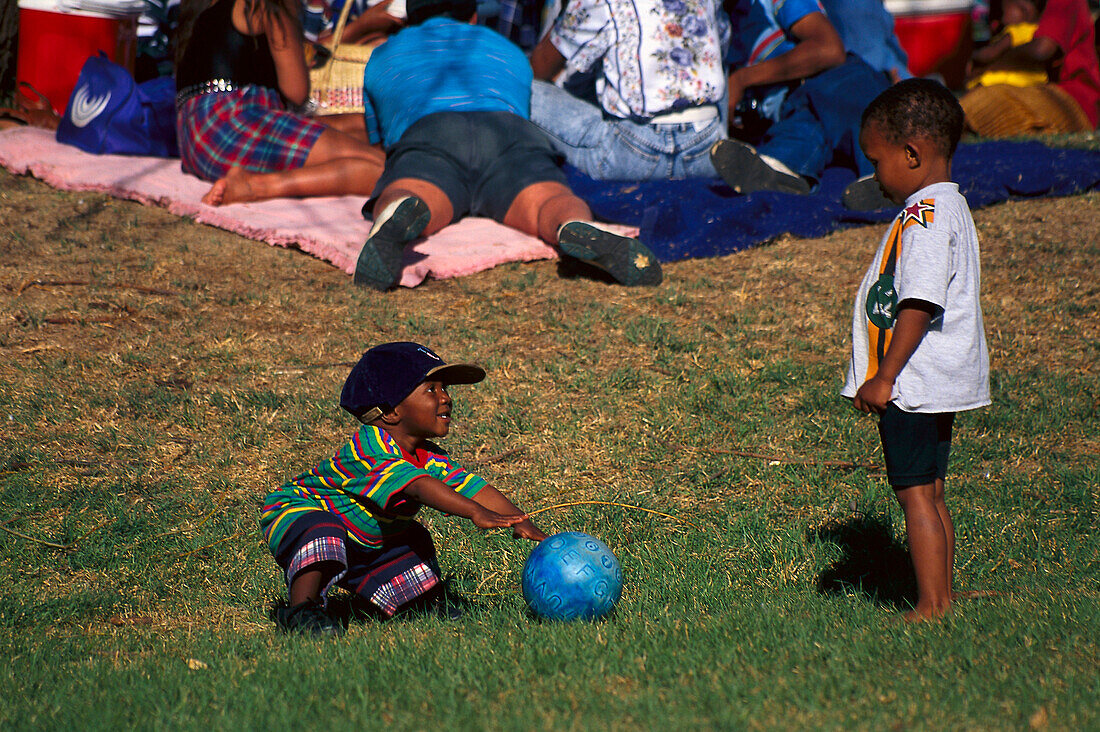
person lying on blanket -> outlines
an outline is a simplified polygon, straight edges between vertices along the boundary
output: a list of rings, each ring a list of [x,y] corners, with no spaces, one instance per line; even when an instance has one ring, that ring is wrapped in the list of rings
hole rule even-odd
[[[177,127],[183,171],[215,184],[202,200],[211,206],[281,197],[369,194],[383,169],[384,154],[366,141],[360,115],[333,115],[321,123],[287,108],[305,106],[309,96],[309,83],[296,0],[185,0],[181,9],[180,39],[176,70],[177,96]]]
[[[354,282],[380,290],[391,288],[400,278],[404,246],[420,235],[433,233],[465,215],[485,216],[556,245],[565,254],[599,267],[623,285],[656,285],[662,280],[661,267],[653,253],[637,239],[618,235],[591,221],[590,207],[570,190],[548,138],[529,121],[532,73],[523,51],[495,31],[476,24],[475,0],[407,0],[407,26],[373,51],[364,75],[365,122],[370,141],[385,146],[385,169],[364,212],[373,211],[374,226],[358,258]]]

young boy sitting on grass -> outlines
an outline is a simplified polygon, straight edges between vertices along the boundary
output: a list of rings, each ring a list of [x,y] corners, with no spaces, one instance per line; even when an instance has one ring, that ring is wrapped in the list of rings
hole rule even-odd
[[[341,635],[344,626],[325,611],[327,589],[337,585],[364,599],[385,618],[405,609],[433,609],[453,620],[461,613],[443,601],[443,586],[431,535],[413,518],[422,505],[470,519],[480,529],[511,527],[515,536],[540,541],[547,536],[486,480],[465,471],[429,440],[449,434],[453,405],[447,386],[480,382],[486,374],[478,365],[444,363],[432,350],[412,342],[379,345],[365,352],[345,382],[340,405],[364,424],[335,455],[280,487],[265,499],[260,522],[272,553],[284,571],[289,590],[289,603],[275,611],[276,624],[284,630],[323,635]]]
[[[954,413],[989,405],[988,357],[979,298],[980,260],[978,239],[967,202],[951,179],[951,159],[963,131],[964,117],[960,105],[945,87],[929,80],[911,79],[894,85],[875,98],[862,114],[860,145],[874,167],[876,180],[887,198],[903,207],[881,244],[858,290],[853,317],[853,350],[842,395],[853,399],[856,410],[880,415],[879,427],[888,477],[903,510],[909,547],[918,587],[918,602],[907,621],[938,617],[950,610],[953,598],[952,582],[955,538],[952,520],[943,497]]]

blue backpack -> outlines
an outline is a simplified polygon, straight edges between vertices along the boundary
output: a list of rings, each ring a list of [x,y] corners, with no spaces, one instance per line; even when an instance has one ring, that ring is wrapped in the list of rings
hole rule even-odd
[[[101,50],[98,55],[88,58],[81,70],[76,85],[57,129],[57,140],[95,154],[123,154],[165,157],[179,157],[175,125],[175,83],[171,77],[162,77],[138,84],[126,69],[110,61]]]

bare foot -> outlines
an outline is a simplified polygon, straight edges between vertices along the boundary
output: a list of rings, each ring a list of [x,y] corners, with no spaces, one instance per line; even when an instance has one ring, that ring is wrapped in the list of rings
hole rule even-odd
[[[257,195],[251,184],[251,174],[242,168],[234,167],[229,170],[224,178],[218,180],[202,199],[203,203],[212,206],[220,206],[235,203],[257,200]]]
[[[947,614],[951,612],[951,604],[946,605],[938,608],[932,608],[922,609],[919,605],[911,611],[907,612],[902,615],[902,621],[906,623],[914,623],[932,620],[938,620]]]

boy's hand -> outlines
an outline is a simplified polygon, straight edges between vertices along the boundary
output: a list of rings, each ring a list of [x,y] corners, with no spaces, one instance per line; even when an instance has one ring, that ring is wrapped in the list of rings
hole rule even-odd
[[[901,302],[889,346],[879,364],[876,373],[860,387],[853,401],[855,408],[866,413],[883,413],[891,399],[895,380],[918,346],[927,331],[933,314],[937,312],[938,306],[918,299],[906,299]]]
[[[474,504],[478,507],[471,513],[470,520],[479,528],[484,529],[509,527],[514,526],[528,520],[526,514],[508,515],[503,515],[479,505],[480,504]]]
[[[536,526],[529,519],[513,526],[513,538],[521,538],[530,540],[536,542],[540,542],[548,536]]]
[[[853,400],[854,407],[861,412],[881,414],[886,408],[891,399],[893,388],[893,383],[877,374],[864,383],[859,389]]]

